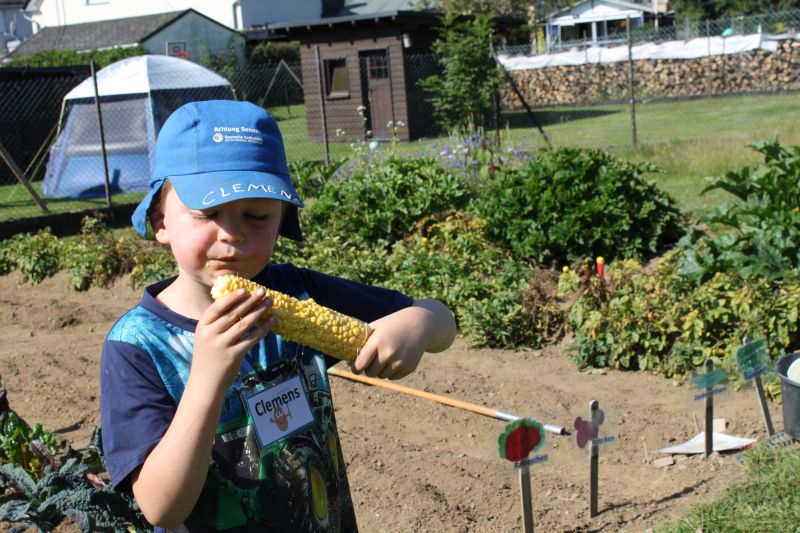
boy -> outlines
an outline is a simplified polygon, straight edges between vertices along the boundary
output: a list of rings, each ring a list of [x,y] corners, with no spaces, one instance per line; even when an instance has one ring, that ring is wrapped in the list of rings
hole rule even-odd
[[[336,429],[326,368],[335,361],[271,333],[270,300],[240,291],[212,302],[209,289],[217,275],[236,274],[301,299],[308,298],[369,323],[374,330],[353,364],[354,371],[389,379],[401,378],[415,369],[424,351],[439,352],[450,346],[456,333],[452,313],[435,299],[414,301],[400,293],[347,281],[289,265],[269,265],[277,235],[302,240],[297,211],[303,205],[291,183],[281,134],[273,118],[258,106],[234,100],[189,103],[174,112],[161,129],[154,154],[154,172],[149,192],[133,214],[133,227],[144,236],[149,221],[157,241],[170,247],[178,268],[177,276],[147,287],[140,303],[113,326],[104,344],[101,368],[101,415],[105,458],[114,487],[132,491],[145,517],[154,525],[184,531],[352,531],[357,530]]]

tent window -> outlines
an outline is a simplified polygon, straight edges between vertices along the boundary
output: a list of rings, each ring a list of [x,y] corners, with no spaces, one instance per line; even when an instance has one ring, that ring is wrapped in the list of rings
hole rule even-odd
[[[324,60],[324,66],[326,90],[326,96],[329,98],[342,98],[349,97],[350,93],[348,72],[347,71],[346,58],[336,58]]]
[[[148,145],[146,115],[143,111],[145,106],[143,98],[127,100],[102,102],[103,127],[107,153],[120,153],[147,152]],[[70,113],[70,118],[73,122],[67,142],[67,150],[69,154],[100,154],[100,138],[97,113],[94,104],[75,104]]]

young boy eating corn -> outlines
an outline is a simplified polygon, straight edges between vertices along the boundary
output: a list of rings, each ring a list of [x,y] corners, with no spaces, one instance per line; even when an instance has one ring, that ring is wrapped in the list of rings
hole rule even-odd
[[[135,228],[144,237],[149,222],[156,241],[171,248],[178,270],[177,276],[147,287],[139,304],[119,319],[104,342],[101,372],[101,418],[104,455],[113,484],[119,490],[131,490],[147,520],[158,530],[171,529],[190,532],[223,531],[357,531],[338,437],[326,368],[337,361],[321,352],[336,352],[335,342],[345,347],[339,357],[351,360],[354,371],[394,380],[414,372],[424,352],[439,352],[451,345],[456,332],[452,313],[437,300],[414,300],[400,293],[270,261],[277,236],[302,240],[297,211],[303,205],[290,179],[282,137],[274,118],[258,106],[234,100],[189,103],[174,112],[164,125],[157,140],[150,190],[131,217]],[[323,334],[324,323],[340,318]],[[214,294],[210,290],[222,275]]]

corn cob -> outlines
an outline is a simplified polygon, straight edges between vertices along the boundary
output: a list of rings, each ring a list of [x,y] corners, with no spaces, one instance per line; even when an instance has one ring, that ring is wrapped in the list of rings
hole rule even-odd
[[[252,293],[260,288],[265,290],[266,296],[273,298],[272,315],[277,319],[272,331],[289,341],[308,346],[325,354],[342,360],[354,361],[372,331],[366,323],[318,304],[311,299],[301,301],[288,295],[267,288],[250,280],[234,275],[224,275],[216,278],[211,289],[211,297],[216,300],[240,288]]]

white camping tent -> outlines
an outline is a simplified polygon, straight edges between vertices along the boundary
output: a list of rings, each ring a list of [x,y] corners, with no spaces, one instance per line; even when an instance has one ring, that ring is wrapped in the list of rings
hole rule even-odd
[[[152,167],[151,154],[159,128],[172,112],[183,104],[191,101],[235,98],[231,85],[226,79],[201,66],[184,59],[159,55],[145,55],[125,59],[107,66],[96,73],[110,186],[113,193],[146,190]],[[58,198],[103,196],[105,192],[105,173],[97,108],[94,99],[95,93],[94,80],[90,77],[71,90],[63,99],[59,135],[51,148],[42,190],[46,196]]]

